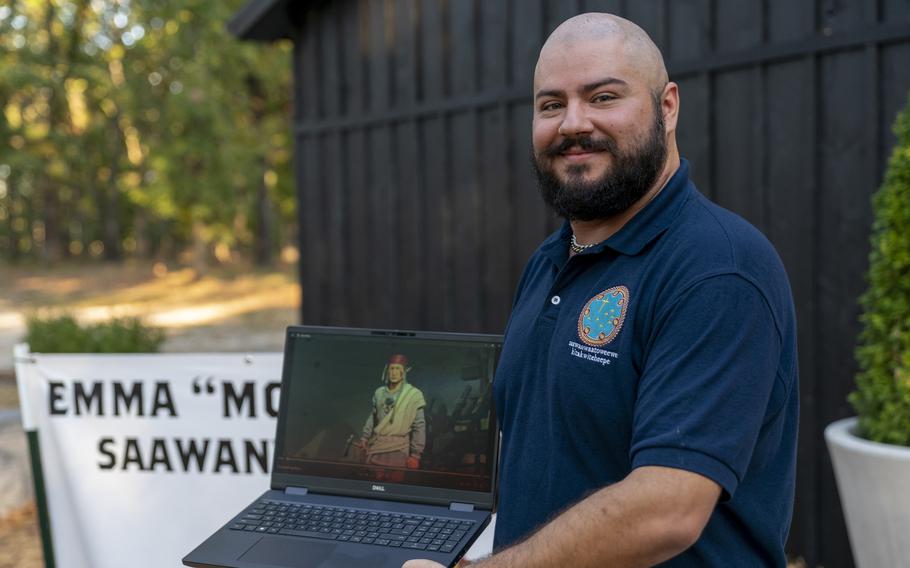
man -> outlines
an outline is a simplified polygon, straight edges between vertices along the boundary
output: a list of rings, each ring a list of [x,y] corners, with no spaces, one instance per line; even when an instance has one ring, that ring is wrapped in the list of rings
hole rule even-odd
[[[359,445],[364,452],[366,463],[387,467],[417,469],[425,446],[426,432],[426,425],[424,413],[425,400],[421,391],[406,381],[408,358],[400,353],[391,356],[383,371],[382,378],[383,385],[375,390],[372,401],[372,411],[365,421]]]
[[[794,309],[783,265],[766,239],[740,218],[704,199],[689,180],[689,165],[679,157],[675,137],[679,105],[678,86],[668,80],[661,55],[646,34],[631,22],[605,14],[585,14],[566,21],[554,31],[541,50],[534,78],[533,154],[543,199],[568,221],[532,255],[519,284],[494,385],[503,443],[495,555],[476,564],[482,568],[573,566],[783,566],[793,498],[798,399]],[[405,568],[434,566],[426,561],[411,561]]]

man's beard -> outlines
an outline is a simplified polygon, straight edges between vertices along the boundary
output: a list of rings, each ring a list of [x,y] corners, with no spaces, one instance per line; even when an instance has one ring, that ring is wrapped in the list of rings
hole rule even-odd
[[[625,211],[642,198],[654,184],[666,160],[667,152],[663,118],[658,106],[655,110],[656,117],[647,138],[641,145],[626,152],[620,150],[612,138],[593,139],[588,136],[568,138],[542,152],[543,157],[539,157],[532,152],[532,162],[543,199],[557,214],[570,220],[590,220],[611,218]],[[606,151],[612,156],[612,164],[600,178],[592,181],[585,181],[582,177],[588,166],[582,165],[572,165],[568,167],[568,178],[564,181],[557,176],[552,165],[555,158],[572,147],[577,147],[586,151]]]

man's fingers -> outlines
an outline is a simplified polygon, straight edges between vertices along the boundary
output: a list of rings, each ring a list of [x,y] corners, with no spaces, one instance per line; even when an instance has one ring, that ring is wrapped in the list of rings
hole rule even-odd
[[[405,563],[401,568],[445,568],[443,565],[433,561],[422,559],[416,560],[410,560]]]

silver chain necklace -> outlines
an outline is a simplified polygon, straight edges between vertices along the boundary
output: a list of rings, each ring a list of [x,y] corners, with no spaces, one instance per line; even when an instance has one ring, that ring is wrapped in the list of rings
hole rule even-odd
[[[577,254],[597,245],[601,243],[590,243],[592,244],[580,245],[577,241],[574,232],[571,236],[570,247],[572,251]]]

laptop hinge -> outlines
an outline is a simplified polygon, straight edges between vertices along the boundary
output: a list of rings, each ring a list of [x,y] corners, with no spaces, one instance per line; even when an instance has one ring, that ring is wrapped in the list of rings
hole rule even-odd
[[[455,502],[450,503],[450,510],[458,512],[470,512],[474,511],[474,505],[472,504],[461,503]]]
[[[290,495],[297,496],[307,495],[308,489],[304,487],[287,487],[285,490],[286,495]]]

